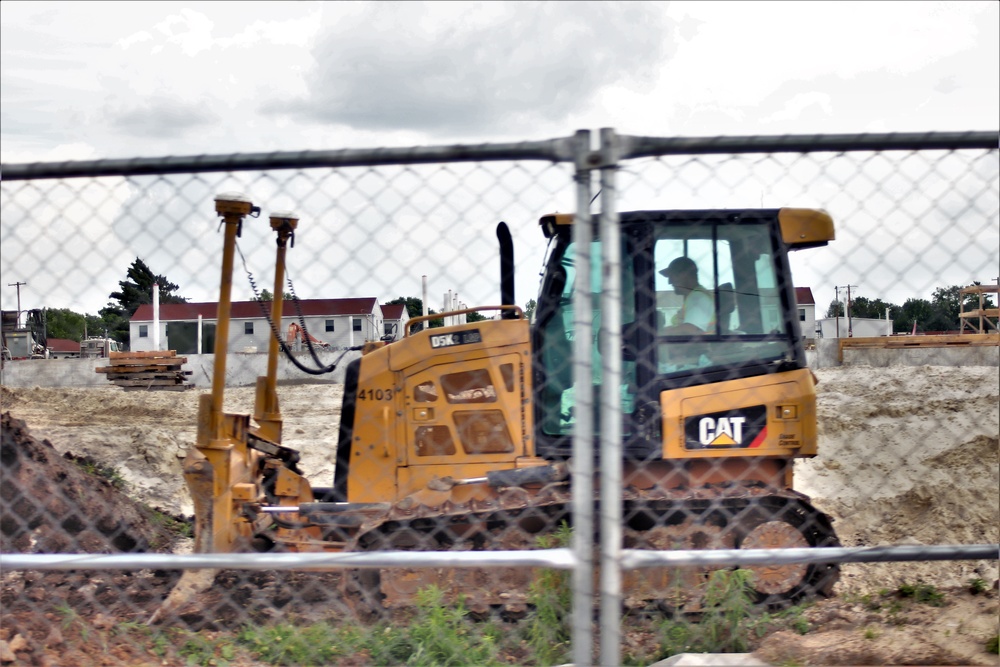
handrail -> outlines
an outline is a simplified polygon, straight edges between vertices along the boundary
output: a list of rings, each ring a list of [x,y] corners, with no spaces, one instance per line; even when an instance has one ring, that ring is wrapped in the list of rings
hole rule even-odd
[[[491,306],[481,306],[459,310],[419,316],[408,320],[404,328],[404,338],[410,336],[411,332],[410,327],[415,324],[436,319],[487,310],[513,310],[516,318],[520,319],[524,317],[523,309],[516,305],[493,305]]]

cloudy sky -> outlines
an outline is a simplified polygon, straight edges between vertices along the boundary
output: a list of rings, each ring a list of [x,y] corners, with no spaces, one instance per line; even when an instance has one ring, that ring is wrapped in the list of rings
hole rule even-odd
[[[1000,122],[1000,4],[993,2],[922,2],[422,3],[206,2],[60,3],[2,2],[2,162],[508,141],[566,136],[581,128],[612,127],[624,134],[667,136],[750,135],[763,134],[995,130]],[[3,252],[3,307],[14,300],[12,258]],[[994,257],[988,251],[981,261],[987,270]]]

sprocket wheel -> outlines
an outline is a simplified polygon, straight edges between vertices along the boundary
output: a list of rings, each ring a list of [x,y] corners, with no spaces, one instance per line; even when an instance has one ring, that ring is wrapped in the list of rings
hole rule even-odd
[[[809,548],[808,542],[801,532],[785,521],[776,520],[763,523],[757,526],[743,539],[740,549],[772,549]],[[808,565],[801,563],[779,565],[773,564],[751,566],[747,568],[755,574],[754,587],[758,592],[769,595],[781,595],[787,593],[804,581],[808,571]]]

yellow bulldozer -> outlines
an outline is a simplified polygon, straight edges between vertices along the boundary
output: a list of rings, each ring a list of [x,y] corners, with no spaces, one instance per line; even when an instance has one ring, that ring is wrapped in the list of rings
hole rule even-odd
[[[430,317],[412,318],[399,341],[369,343],[346,368],[334,477],[330,487],[312,487],[298,468],[298,452],[281,444],[282,424],[276,387],[277,360],[287,347],[279,338],[283,304],[279,297],[271,304],[272,331],[267,376],[258,379],[254,415],[222,412],[234,246],[245,217],[260,210],[238,194],[215,199],[225,230],[213,390],[201,398],[197,440],[184,463],[185,477],[195,503],[196,552],[250,551],[497,550],[538,548],[539,538],[572,521],[570,460],[580,392],[599,393],[603,355],[620,354],[623,488],[609,491],[623,499],[623,546],[636,549],[759,548],[840,546],[829,519],[793,488],[793,459],[817,454],[815,375],[807,368],[788,258],[789,251],[824,245],[834,238],[833,220],[823,211],[804,209],[641,211],[620,213],[621,312],[601,318],[601,267],[594,261],[589,281],[576,279],[572,214],[542,216],[540,229],[550,243],[532,323],[514,303],[513,244],[505,224],[500,225],[502,305],[457,312],[493,311],[495,318],[440,328],[417,328]],[[469,609],[524,608],[531,571],[506,567],[491,574],[460,568],[350,570],[344,577],[344,594],[363,613],[411,605],[418,590],[434,583],[452,600],[461,595]],[[758,601],[770,604],[829,594],[840,573],[835,563],[754,566]],[[651,569],[626,573],[622,586],[629,603],[696,610],[705,571]],[[576,288],[590,283],[593,386],[573,385]],[[283,294],[286,249],[299,221],[291,214],[272,214],[270,220],[278,239],[274,295]],[[621,323],[621,346],[609,351],[602,320]],[[591,255],[599,258],[600,238],[592,240]]]

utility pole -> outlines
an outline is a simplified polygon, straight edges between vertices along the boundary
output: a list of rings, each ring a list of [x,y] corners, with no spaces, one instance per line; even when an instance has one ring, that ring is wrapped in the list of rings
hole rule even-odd
[[[835,286],[835,316],[836,338],[840,338],[839,319],[840,304],[839,299],[839,286]]]
[[[851,314],[851,291],[850,291],[852,287],[857,288],[858,286],[847,285],[847,295],[846,314],[848,322],[848,337],[853,337],[852,323]]]
[[[835,286],[835,298],[837,305],[835,312],[836,312],[836,317],[837,337],[840,338],[839,319],[839,304],[839,289],[847,289],[847,300],[845,309],[845,313],[848,323],[848,337],[853,337],[852,323],[850,314],[851,296],[850,291],[852,287],[856,288],[859,286],[853,285],[848,285],[844,286]]]
[[[21,312],[20,301],[20,286],[25,285],[26,287],[27,283],[18,281],[12,284],[8,284],[8,286],[15,286],[17,291],[17,321],[16,326],[19,330],[20,326],[20,316]]]

